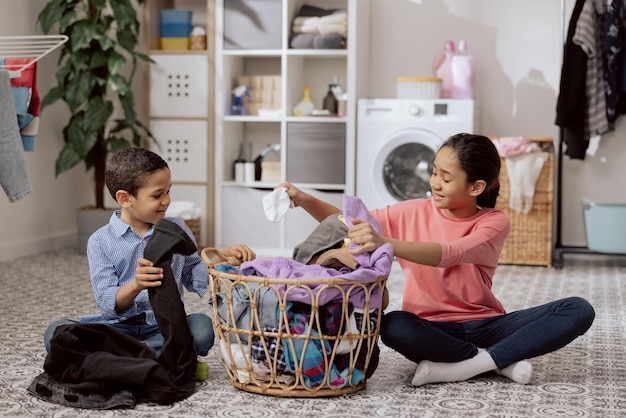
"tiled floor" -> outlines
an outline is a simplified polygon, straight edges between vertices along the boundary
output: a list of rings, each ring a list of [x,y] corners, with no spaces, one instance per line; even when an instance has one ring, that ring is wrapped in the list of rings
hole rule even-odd
[[[496,274],[494,289],[508,310],[518,309],[566,296],[577,295],[587,298],[596,308],[596,321],[587,333],[562,350],[533,360],[534,374],[530,385],[520,385],[494,374],[487,374],[465,382],[427,385],[417,388],[409,385],[416,366],[380,343],[382,351],[378,368],[363,390],[352,394],[326,398],[284,398],[249,393],[232,387],[214,348],[205,359],[210,365],[209,379],[197,385],[197,392],[184,401],[166,407],[139,403],[134,409],[102,411],[72,409],[40,400],[30,395],[25,389],[41,371],[46,354],[42,344],[42,333],[49,322],[58,317],[75,317],[96,311],[89,281],[86,257],[78,255],[73,248],[32,257],[0,263],[1,303],[3,319],[0,330],[0,416],[156,416],[283,417],[548,417],[599,417],[626,416],[626,367],[625,334],[626,314],[623,308],[626,289],[626,265],[623,260],[566,260],[563,269],[517,266],[500,266]],[[388,310],[399,308],[403,279],[395,264],[389,280],[391,304]],[[209,311],[205,301],[190,294],[187,298],[188,311]]]

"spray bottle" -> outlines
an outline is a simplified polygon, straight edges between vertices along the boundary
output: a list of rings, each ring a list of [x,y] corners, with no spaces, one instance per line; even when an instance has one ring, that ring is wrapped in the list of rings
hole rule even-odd
[[[247,114],[242,102],[242,96],[250,97],[247,84],[243,84],[235,88],[232,92],[234,96],[234,104],[232,104],[230,114],[235,115],[245,116]]]

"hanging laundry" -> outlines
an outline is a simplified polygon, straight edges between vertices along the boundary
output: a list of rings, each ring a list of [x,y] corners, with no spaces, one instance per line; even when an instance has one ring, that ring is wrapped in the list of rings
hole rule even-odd
[[[21,70],[19,77],[11,78],[11,85],[16,112],[24,149],[26,151],[34,151],[36,138],[38,131],[41,103],[37,85],[37,62],[32,62],[34,59],[26,58],[5,58],[4,65],[8,68],[19,68],[28,65],[27,67]]]
[[[626,113],[626,53],[624,53],[626,45],[626,3],[622,1],[608,1],[605,21],[603,51],[606,56],[606,70],[604,74],[604,83],[605,81],[607,116],[610,123],[615,122],[620,113]]]
[[[523,214],[531,212],[535,192],[536,184],[544,164],[548,157],[548,153],[541,151],[540,147],[534,142],[521,137],[504,137],[494,142],[500,156],[505,159],[509,183],[509,205],[511,209]]]
[[[0,183],[10,202],[15,202],[32,193],[32,188],[27,170],[26,161],[23,154],[22,143],[20,139],[20,134],[16,118],[8,72],[0,70]]]
[[[603,49],[604,27],[605,7],[602,1],[595,0],[585,2],[577,23],[573,38],[573,42],[581,47],[587,57],[586,88],[586,94],[587,104],[585,110],[585,137],[588,138],[615,130],[613,124],[609,122],[607,115],[603,63]]]

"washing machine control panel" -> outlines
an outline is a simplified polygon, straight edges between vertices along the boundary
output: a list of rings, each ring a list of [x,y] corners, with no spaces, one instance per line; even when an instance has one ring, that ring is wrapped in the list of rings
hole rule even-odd
[[[417,104],[411,104],[410,106],[409,104],[408,110],[409,114],[415,116],[419,116],[422,112],[420,108]]]

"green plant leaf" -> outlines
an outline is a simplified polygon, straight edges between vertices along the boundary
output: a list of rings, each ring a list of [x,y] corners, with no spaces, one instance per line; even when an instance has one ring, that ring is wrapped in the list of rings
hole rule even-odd
[[[112,74],[117,74],[118,72],[124,65],[127,61],[125,57],[115,51],[111,51],[108,57],[107,65],[108,67],[108,71]]]
[[[131,90],[131,88],[127,80],[122,76],[117,74],[111,76],[110,81],[112,89],[117,92],[120,96],[120,100],[122,100],[122,97],[128,95]]]
[[[67,145],[84,160],[87,160],[90,152],[98,140],[99,136],[103,135],[104,127],[102,127],[95,131],[90,131],[85,129],[85,113],[81,111],[73,115],[69,123],[64,130],[64,137]]]
[[[101,51],[97,50],[92,52],[90,60],[88,65],[92,68],[102,67],[106,67],[108,64],[108,56]]]
[[[51,31],[52,27],[59,22],[63,14],[65,7],[65,0],[53,0],[48,2],[44,8],[38,16],[38,21],[44,33],[47,34]]]
[[[62,150],[59,156],[56,161],[55,168],[55,176],[58,176],[62,173],[69,170],[79,164],[83,159],[69,144],[66,144]]]
[[[97,131],[106,126],[108,120],[114,112],[114,107],[111,101],[106,101],[101,97],[97,97],[89,102],[85,110],[85,116],[82,129],[86,132]]]
[[[56,86],[51,89],[46,95],[41,102],[41,110],[42,110],[53,103],[60,99],[62,99],[65,91],[62,87],[58,86]]]
[[[134,26],[135,28],[138,26],[136,17],[137,13],[131,2],[128,0],[111,0],[111,6],[113,13],[116,17],[117,21],[119,27],[124,28],[128,26]]]
[[[132,145],[131,144],[126,138],[119,136],[109,136],[108,140],[110,145],[110,152],[114,152],[118,151],[122,149],[128,148]]]
[[[101,39],[104,33],[101,26],[90,20],[81,20],[72,25],[71,30],[69,35],[72,40],[72,52],[75,52],[81,49],[89,48],[92,41]]]
[[[72,112],[76,111],[89,99],[92,94],[92,90],[95,84],[94,76],[91,73],[83,71],[75,75],[76,76],[65,85],[66,91],[65,98]]]

